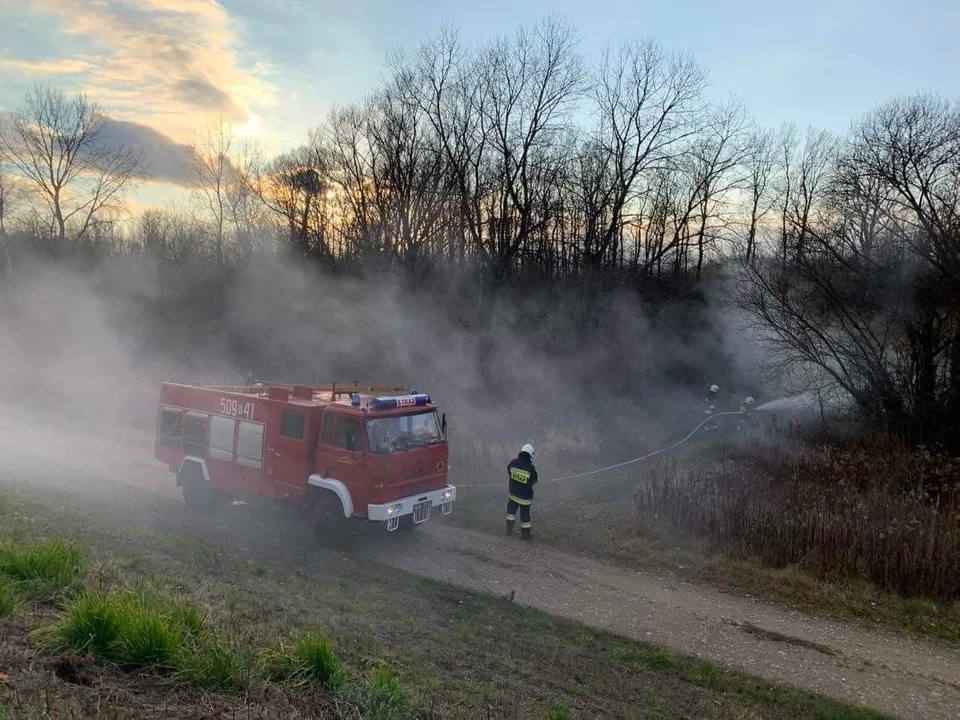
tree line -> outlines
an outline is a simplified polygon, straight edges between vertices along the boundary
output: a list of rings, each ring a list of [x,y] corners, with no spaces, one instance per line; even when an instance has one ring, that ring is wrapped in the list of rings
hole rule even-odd
[[[103,113],[85,97],[38,86],[0,129],[0,273],[11,273],[10,237],[16,236],[53,247],[136,253],[174,263],[239,264],[279,251],[333,273],[388,271],[418,282],[450,275],[477,292],[506,287],[579,287],[585,300],[613,290],[641,291],[668,282],[694,287],[712,265],[738,276],[732,296],[782,369],[807,383],[841,388],[869,418],[903,430],[920,441],[960,441],[960,106],[932,94],[899,98],[879,106],[839,137],[814,129],[756,127],[740,102],[712,98],[706,72],[690,57],[666,49],[650,38],[611,46],[596,63],[582,57],[575,29],[554,17],[474,48],[446,29],[418,47],[390,58],[388,78],[360,101],[334,109],[300,146],[271,158],[221,124],[202,133],[186,154],[184,172],[191,199],[183,208],[151,208],[132,218],[123,215],[123,193],[148,172],[139,149],[106,143]]]

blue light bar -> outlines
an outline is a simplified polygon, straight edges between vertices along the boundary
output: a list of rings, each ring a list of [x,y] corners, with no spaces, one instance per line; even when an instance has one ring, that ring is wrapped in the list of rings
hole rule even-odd
[[[370,403],[371,408],[380,410],[429,405],[431,403],[431,399],[429,395],[421,394],[416,395],[396,397],[374,398]]]

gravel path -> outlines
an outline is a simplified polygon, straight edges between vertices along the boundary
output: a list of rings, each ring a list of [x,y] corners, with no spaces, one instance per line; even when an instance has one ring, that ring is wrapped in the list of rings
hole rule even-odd
[[[387,562],[395,567],[476,590],[507,596],[513,590],[515,601],[622,635],[667,646],[750,673],[907,718],[960,718],[960,652],[944,643],[878,631],[814,617],[767,602],[720,592],[713,588],[647,572],[630,570],[597,560],[437,523],[425,528],[418,544],[425,552],[410,553],[401,547],[387,546]]]
[[[487,535],[434,520],[399,541],[364,543],[355,553],[421,575],[504,597],[514,592],[514,601],[605,630],[665,646],[767,678],[907,718],[960,718],[960,650],[946,643],[860,627],[814,617],[759,600],[721,592],[709,586],[687,582],[652,571],[638,571],[506,537]],[[171,529],[191,521],[176,496],[171,477],[152,458],[152,437],[143,433],[82,433],[9,408],[0,408],[0,469],[16,475],[21,483],[68,492],[105,515]],[[297,563],[289,541],[308,531],[286,526],[278,533],[258,532],[256,520],[246,525],[224,518],[203,529],[209,540],[240,552],[255,551],[280,562]]]

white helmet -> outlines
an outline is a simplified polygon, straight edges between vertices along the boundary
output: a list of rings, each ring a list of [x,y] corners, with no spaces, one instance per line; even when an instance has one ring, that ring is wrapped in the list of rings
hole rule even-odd
[[[715,393],[719,391],[719,386],[715,384],[714,384],[710,386],[709,390],[711,393]]]
[[[528,443],[521,448],[521,452],[529,454],[532,457],[535,453],[534,447]]]
[[[752,396],[748,396],[745,400],[745,404],[750,405],[752,405],[755,401],[753,397]]]

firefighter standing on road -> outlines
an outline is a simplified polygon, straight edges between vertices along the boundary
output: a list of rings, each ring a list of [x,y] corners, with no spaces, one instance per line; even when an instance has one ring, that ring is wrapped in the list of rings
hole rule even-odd
[[[534,486],[538,480],[537,471],[531,459],[535,453],[533,446],[528,443],[523,446],[517,457],[509,462],[507,467],[509,478],[509,496],[507,505],[506,528],[507,535],[512,534],[518,509],[520,517],[521,538],[525,540],[531,539],[531,507],[534,495]]]

